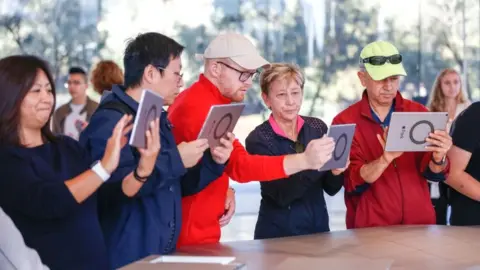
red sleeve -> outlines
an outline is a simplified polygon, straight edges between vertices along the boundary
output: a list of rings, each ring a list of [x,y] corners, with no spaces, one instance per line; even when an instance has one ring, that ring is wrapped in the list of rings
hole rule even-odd
[[[285,173],[283,165],[284,156],[270,156],[250,155],[239,141],[235,139],[234,144],[234,148],[232,152],[225,171],[229,177],[238,182],[261,181],[269,181],[289,177]],[[199,133],[202,127],[210,108],[205,106],[198,106],[198,103],[187,106],[185,102],[183,107],[176,107],[169,116],[170,120],[174,126],[173,132],[177,145],[183,141],[188,142],[197,139]],[[188,113],[180,113],[183,111]]]
[[[361,167],[365,164],[365,160],[363,151],[361,147],[361,143],[358,141],[357,130],[355,133],[352,143],[350,153],[350,164],[344,174],[345,176],[344,181],[344,185],[346,192],[352,192],[356,190],[360,186],[366,184],[364,180],[360,175],[360,171]],[[346,122],[348,121],[343,121],[336,117],[333,120],[332,124],[350,124]]]
[[[269,181],[289,177],[285,173],[283,165],[285,156],[273,156],[251,155],[247,152],[242,144],[235,139],[234,146],[234,150],[233,150],[226,168],[226,172],[229,176],[229,177],[238,182],[261,181]]]

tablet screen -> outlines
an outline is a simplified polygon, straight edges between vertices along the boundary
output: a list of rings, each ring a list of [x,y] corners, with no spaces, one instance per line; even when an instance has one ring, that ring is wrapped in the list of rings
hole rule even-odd
[[[388,151],[416,152],[421,151],[428,151],[424,148],[429,144],[426,141],[428,134],[437,130],[445,130],[448,120],[448,113],[442,112],[393,112],[388,130],[387,139],[385,150]]]
[[[142,94],[138,109],[135,118],[132,134],[130,138],[129,144],[135,147],[142,148],[146,148],[146,132],[149,127],[149,123],[157,118],[159,118],[162,112],[163,102],[163,98],[156,93],[150,90],[144,90]]]
[[[217,147],[220,143],[220,139],[226,136],[227,132],[232,132],[236,125],[238,121],[245,106],[245,104],[241,103],[234,103],[236,104],[216,105],[211,107],[206,119],[198,136],[199,140],[201,138],[208,139],[209,147]]]
[[[340,125],[331,125],[328,131],[328,137],[334,138],[335,146],[334,150],[332,153],[332,157],[319,171],[325,171],[334,169],[343,168],[346,166],[349,156],[352,142],[355,131],[356,124],[344,124]]]

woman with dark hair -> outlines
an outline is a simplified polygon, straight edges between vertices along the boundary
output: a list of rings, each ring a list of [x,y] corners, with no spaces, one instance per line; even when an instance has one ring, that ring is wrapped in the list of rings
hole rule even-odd
[[[76,141],[65,136],[56,137],[51,133],[49,126],[55,103],[55,94],[54,81],[46,63],[35,56],[11,56],[0,60],[0,206],[13,221],[23,236],[27,245],[38,252],[42,261],[52,269],[109,269],[108,257],[97,215],[95,191],[107,180],[118,165],[120,152],[126,141],[125,134],[131,130],[131,116],[125,115],[120,119],[112,132],[101,160],[92,163],[89,154],[82,149]],[[143,156],[152,156],[148,159],[154,164],[159,150],[159,124],[158,119],[147,133],[148,149],[138,149]]]

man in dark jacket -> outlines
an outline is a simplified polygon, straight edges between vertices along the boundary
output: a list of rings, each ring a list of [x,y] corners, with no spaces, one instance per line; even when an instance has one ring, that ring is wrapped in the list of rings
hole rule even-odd
[[[399,52],[392,44],[382,41],[378,41],[365,46],[360,55],[361,70],[357,73],[362,84],[366,89],[361,100],[348,108],[335,117],[333,124],[357,123],[350,154],[350,165],[345,174],[345,200],[347,208],[346,224],[348,229],[353,228],[407,224],[435,224],[435,213],[431,202],[426,179],[444,181],[448,166],[448,160],[446,154],[452,144],[452,140],[448,133],[448,126],[446,131],[437,130],[426,139],[432,146],[427,147],[428,152],[388,152],[384,150],[386,129],[389,125],[392,112],[426,112],[427,110],[423,105],[403,98],[399,92],[400,76],[406,76],[402,63],[402,57]]]
[[[119,167],[111,176],[109,181],[99,190],[99,215],[110,257],[111,266],[116,269],[122,266],[152,254],[167,254],[175,250],[181,226],[181,195],[190,195],[199,191],[221,175],[232,149],[233,137],[228,140],[222,140],[223,144],[209,152],[207,140],[198,140],[176,144],[172,132],[173,127],[167,118],[167,112],[163,110],[160,119],[161,149],[153,171],[145,172],[135,148],[128,146],[122,149]],[[156,33],[146,33],[138,36],[127,44],[124,57],[125,76],[124,87],[115,85],[109,95],[101,103],[84,132],[81,134],[80,143],[90,150],[94,161],[103,153],[113,126],[124,113],[136,114],[143,89],[150,89],[163,97],[165,106],[171,105],[183,84],[181,71],[182,67],[180,57],[184,47],[169,37]],[[131,192],[131,186],[137,187],[136,192]]]

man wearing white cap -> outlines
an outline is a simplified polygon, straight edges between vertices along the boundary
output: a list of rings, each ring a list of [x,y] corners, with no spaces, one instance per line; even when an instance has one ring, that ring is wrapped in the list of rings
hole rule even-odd
[[[308,144],[304,153],[284,156],[267,156],[249,155],[241,144],[235,139],[233,150],[223,175],[200,192],[182,199],[182,226],[178,246],[185,245],[219,242],[220,237],[220,227],[226,225],[233,214],[233,209],[225,203],[230,178],[238,182],[261,181],[267,181],[285,178],[302,170],[318,169],[329,160],[334,146],[332,138],[323,138],[312,141]],[[247,90],[251,87],[253,78],[257,75],[258,69],[268,67],[269,63],[264,58],[260,56],[255,47],[246,37],[235,33],[226,33],[216,37],[209,45],[202,56],[204,63],[204,74],[200,75],[199,80],[179,95],[174,103],[169,109],[169,119],[175,127],[173,131],[177,144],[197,137],[204,122],[211,106],[243,101]]]

